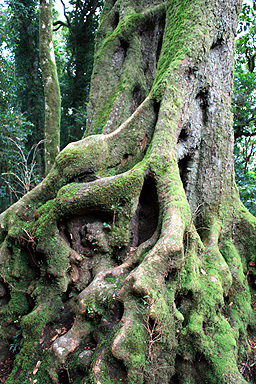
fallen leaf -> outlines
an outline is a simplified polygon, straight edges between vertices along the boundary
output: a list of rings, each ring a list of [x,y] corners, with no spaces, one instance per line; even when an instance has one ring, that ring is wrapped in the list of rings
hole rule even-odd
[[[201,267],[200,272],[204,275],[208,274],[206,272],[206,271],[202,268]]]
[[[143,140],[140,141],[141,149],[145,149],[147,144],[148,138],[146,135],[143,139]]]
[[[41,361],[38,361],[36,364],[36,366],[33,370],[32,372],[34,376],[38,371],[38,369],[41,363]]]
[[[50,340],[51,342],[57,339],[59,335],[58,334],[56,335]]]

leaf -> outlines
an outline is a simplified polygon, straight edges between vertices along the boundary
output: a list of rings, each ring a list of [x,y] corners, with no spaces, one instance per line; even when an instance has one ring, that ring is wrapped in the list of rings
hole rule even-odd
[[[39,361],[36,363],[36,367],[33,369],[32,374],[35,375],[38,371],[38,369],[41,363],[41,361]]]
[[[38,371],[38,368],[34,368],[32,372],[34,376]]]
[[[50,341],[52,342],[58,338],[59,334],[56,334]]]

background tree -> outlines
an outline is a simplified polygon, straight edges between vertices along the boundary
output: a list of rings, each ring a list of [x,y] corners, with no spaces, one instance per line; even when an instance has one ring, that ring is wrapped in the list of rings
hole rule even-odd
[[[255,44],[256,30],[256,23],[254,5],[244,4],[242,10],[240,18],[239,30],[240,34],[237,40],[236,60],[234,82],[233,110],[234,114],[235,148],[234,152],[235,158],[236,179],[239,189],[241,198],[246,207],[255,215],[256,213],[256,171],[256,134],[255,121],[256,117],[255,102],[256,93],[255,92],[256,86],[254,66],[256,48]]]
[[[45,174],[48,174],[54,163],[56,157],[60,150],[60,128],[61,102],[60,91],[55,60],[52,31],[52,1],[44,0],[40,0],[39,17],[40,15],[39,30],[39,41],[40,61],[44,88],[45,110],[45,141],[44,145],[45,149]]]
[[[44,104],[43,87],[39,59],[39,23],[38,0],[18,0],[20,1],[7,0],[5,3],[7,7],[4,12],[7,17],[5,32],[5,36],[8,37],[8,48],[14,58],[14,66],[16,91],[11,98],[16,99],[16,104],[21,113],[25,113],[27,120],[33,124],[33,135],[28,136],[27,149],[44,138]],[[43,152],[39,152],[37,158],[39,171],[42,176],[44,167]]]
[[[2,158],[1,171],[5,174],[1,179],[1,212],[8,207],[15,197],[6,186],[6,177],[9,172],[16,172],[18,163],[22,168],[22,160],[16,152],[17,148],[14,143],[8,139],[8,135],[20,144],[22,140],[22,151],[26,157],[32,147],[42,140],[44,136],[44,99],[41,72],[39,64],[39,20],[38,1],[30,1],[24,0],[16,2],[9,0],[4,3],[2,17],[2,46],[1,55],[2,64],[1,68],[3,89],[8,89],[8,107],[4,108],[2,123],[1,138]],[[86,78],[85,97],[80,100],[80,105],[75,109],[68,104],[73,97],[75,68],[74,63],[76,49],[71,52],[70,47],[68,29],[59,29],[54,35],[54,44],[60,81],[63,102],[62,113],[62,145],[81,137],[82,131],[85,127],[86,117],[86,102],[88,98],[88,90],[93,58],[93,42],[98,15],[92,13],[89,5],[76,5],[76,15],[79,20],[87,19],[85,24],[80,23],[83,27],[90,28],[90,32],[84,31],[88,38],[84,43],[86,53],[84,58],[86,62],[84,76]],[[36,152],[36,167],[37,181],[44,173],[44,165],[43,150]],[[12,189],[21,192],[17,184],[16,176],[11,178]],[[81,34],[80,28],[72,28],[72,36],[76,33]],[[17,122],[23,122],[16,133]],[[70,136],[70,126],[76,126]],[[79,17],[79,11],[87,13]],[[70,19],[74,23],[74,14]],[[13,125],[13,134],[9,132]],[[6,123],[7,115],[10,120]],[[8,55],[8,65],[3,64],[7,62]],[[21,176],[20,171],[16,175]],[[3,127],[9,126],[8,130]],[[99,13],[99,6],[96,11]],[[55,11],[55,20],[57,16]]]
[[[68,2],[68,9],[66,4],[62,0],[66,22],[58,20],[54,24],[56,31],[60,28],[65,29],[66,48],[67,61],[65,64],[65,70],[59,72],[62,95],[62,135],[61,133],[62,146],[66,146],[69,142],[81,139],[86,123],[86,104],[88,100],[90,80],[91,76],[93,63],[94,45],[95,31],[98,25],[100,12],[103,2],[102,0],[77,1],[77,0]]]
[[[0,166],[2,174],[0,180],[0,211],[4,210],[16,200],[16,196],[21,196],[22,190],[21,186],[14,182],[15,175],[22,180],[24,175],[23,175],[19,166],[22,161],[20,157],[20,151],[17,151],[17,146],[14,144],[17,143],[25,156],[28,156],[26,145],[32,133],[33,124],[27,119],[27,115],[21,112],[21,103],[18,96],[20,89],[20,83],[17,79],[15,68],[16,68],[15,57],[10,49],[11,44],[8,32],[10,19],[8,14],[1,7],[0,12],[0,119],[1,123],[0,134]],[[31,183],[31,187],[35,185]]]
[[[159,1],[108,0],[105,5],[97,38],[96,55],[88,108],[87,134],[94,134],[68,146],[59,154],[53,169],[41,184],[1,215],[1,291],[3,305],[1,310],[3,349],[8,339],[20,349],[7,384],[37,380],[38,384],[75,382],[106,383],[229,383],[245,384],[247,380],[255,381],[253,349],[247,347],[254,342],[255,329],[254,302],[251,298],[250,287],[255,298],[255,238],[256,220],[240,202],[234,179],[233,158],[233,131],[231,105],[235,20],[241,3],[235,0],[221,1]],[[246,378],[239,372],[238,363]],[[94,135],[102,126],[102,133]]]

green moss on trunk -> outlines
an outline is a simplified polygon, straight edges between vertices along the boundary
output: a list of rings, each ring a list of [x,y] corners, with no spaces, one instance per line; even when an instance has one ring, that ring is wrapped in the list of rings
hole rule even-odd
[[[53,166],[55,159],[60,150],[60,119],[61,105],[60,92],[57,74],[54,52],[52,34],[52,1],[45,0],[40,0],[39,17],[40,18],[39,25],[40,25],[39,36],[40,62],[44,87],[45,109],[45,140],[44,144],[45,148],[45,174],[47,175]]]

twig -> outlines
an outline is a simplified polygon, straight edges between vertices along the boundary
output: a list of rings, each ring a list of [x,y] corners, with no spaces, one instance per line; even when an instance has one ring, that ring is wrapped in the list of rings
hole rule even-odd
[[[13,140],[12,138],[8,137],[9,140],[16,146],[18,155],[19,155],[21,161],[17,164],[18,172],[19,173],[11,172],[2,173],[3,179],[12,193],[13,193],[18,200],[20,195],[21,197],[32,189],[32,185],[35,181],[34,171],[36,164],[36,154],[38,150],[39,145],[46,141],[44,140],[40,141],[36,144],[32,146],[26,157],[20,145]],[[12,176],[14,180],[14,188],[11,184],[10,180],[10,176]],[[32,157],[31,161],[29,165],[29,159],[31,155]],[[7,181],[4,176],[8,177]]]
[[[0,277],[2,278],[4,282],[13,288],[13,290],[20,292],[27,293],[26,291],[18,289],[5,279],[5,278],[0,272]]]

